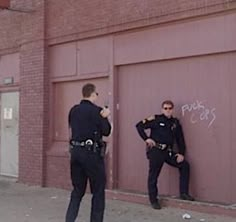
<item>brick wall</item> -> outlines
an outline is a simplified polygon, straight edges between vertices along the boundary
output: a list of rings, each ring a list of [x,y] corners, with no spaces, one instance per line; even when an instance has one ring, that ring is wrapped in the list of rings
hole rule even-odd
[[[19,179],[21,182],[33,184],[43,184],[44,149],[47,147],[48,123],[47,118],[48,114],[47,109],[48,105],[46,95],[48,93],[45,66],[45,46],[44,41],[38,41],[33,43],[25,44],[21,48],[20,87],[20,133],[19,137],[20,139],[19,144],[20,148],[19,157]]]
[[[188,17],[197,16],[222,11],[236,7],[236,0],[152,0],[102,0],[71,0],[67,1],[57,0],[48,0],[47,11],[48,18],[47,23],[47,38],[55,40],[51,42],[54,43],[56,39],[60,38],[70,40],[69,36],[71,35],[71,38],[83,38],[111,32],[115,32],[132,28],[150,25]]]
[[[47,37],[52,41],[61,38],[62,40],[67,36],[73,35],[74,38],[80,38],[124,30],[137,27],[150,25],[193,16],[198,16],[221,11],[230,10],[236,8],[236,0],[145,0],[99,0],[70,0],[66,1],[60,0],[46,0],[47,26]],[[0,50],[17,47],[28,38],[25,34],[30,35],[34,35],[36,30],[30,30],[26,31],[22,30],[22,23],[31,23],[31,27],[27,25],[23,25],[23,27],[27,27],[32,29],[39,28],[37,19],[34,23],[29,20],[24,18],[38,18],[38,12],[37,4],[45,1],[27,0],[11,0],[11,8],[29,10],[36,9],[36,12],[27,14],[2,10],[0,12]]]
[[[46,162],[47,167],[47,171],[45,172],[46,180],[46,186],[49,187],[55,187],[59,188],[70,189],[71,188],[70,171],[70,165],[68,156],[48,156]]]
[[[11,8],[17,10],[32,11],[29,13],[22,13],[14,11],[10,11],[4,10],[0,11],[0,55],[16,52],[20,52],[20,82],[19,86],[20,94],[19,147],[19,181],[24,183],[42,185],[44,181],[44,152],[48,145],[48,109],[49,87],[49,77],[47,74],[47,51],[45,41],[45,9],[44,0],[11,0]]]
[[[47,176],[48,185],[54,185],[66,178],[68,181],[61,182],[65,187],[69,186],[68,179],[68,162],[64,162],[67,157],[52,158],[47,160],[48,164],[46,164],[45,153],[48,147],[49,123],[49,78],[47,60],[47,43],[53,44],[66,41],[72,41],[93,36],[161,23],[184,18],[208,14],[236,8],[236,0],[136,0],[60,0],[11,0],[11,7],[16,9],[33,10],[31,13],[23,13],[8,11],[0,11],[0,55],[15,52],[20,52],[20,132],[19,139],[19,180],[25,183],[43,185]],[[57,171],[57,165],[63,166],[60,169],[62,173],[59,179],[49,177]],[[67,171],[62,171],[65,167]]]
[[[0,54],[5,54],[5,51],[3,53],[3,50],[9,50],[10,49],[19,47],[21,36],[21,21],[22,15],[19,13],[15,13],[5,10],[0,10]],[[11,3],[12,6],[15,6],[16,2],[16,0],[12,0]]]
[[[44,25],[45,19],[44,0],[38,1],[24,1],[24,8],[32,8],[36,12],[23,14],[22,16],[20,58],[20,132],[19,139],[20,137],[19,146],[19,178],[20,182],[31,184],[43,185],[44,179],[44,152],[47,147],[48,141],[48,111],[49,83],[47,72],[47,51],[45,43],[45,34]]]

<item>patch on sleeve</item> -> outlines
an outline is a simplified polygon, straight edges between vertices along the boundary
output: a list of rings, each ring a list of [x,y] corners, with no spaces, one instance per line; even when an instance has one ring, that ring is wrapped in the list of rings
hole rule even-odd
[[[155,119],[155,116],[151,116],[146,119],[149,121],[151,121]]]
[[[151,121],[155,119],[155,116],[149,116],[149,117],[142,120],[142,122],[144,125],[147,121]]]
[[[149,121],[151,121],[155,119],[155,116],[150,116],[146,119]]]

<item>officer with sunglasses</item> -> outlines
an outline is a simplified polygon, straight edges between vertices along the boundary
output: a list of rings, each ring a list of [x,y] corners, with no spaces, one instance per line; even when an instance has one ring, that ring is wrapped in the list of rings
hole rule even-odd
[[[98,96],[95,85],[89,83],[84,85],[82,89],[83,98],[80,104],[73,106],[70,111],[69,114],[70,142],[71,164],[71,177],[73,188],[70,201],[66,215],[66,222],[74,222],[77,217],[81,201],[85,193],[88,179],[89,181],[93,196],[92,197],[91,217],[90,222],[102,222],[105,208],[105,187],[106,179],[104,161],[104,143],[101,138],[110,134],[111,130],[111,126],[108,120],[108,116],[110,115],[110,109],[105,107],[101,108],[94,104]]]
[[[152,116],[141,121],[137,123],[136,127],[139,134],[141,138],[145,141],[147,149],[147,157],[149,160],[148,187],[149,200],[151,204],[154,209],[161,209],[160,203],[158,197],[158,190],[157,185],[160,172],[164,163],[165,162],[171,166],[175,167],[179,169],[180,177],[179,189],[180,193],[180,198],[184,200],[194,201],[193,197],[189,195],[189,177],[190,169],[189,164],[186,160],[184,156],[186,147],[183,133],[182,128],[177,118],[172,117],[173,112],[174,104],[171,100],[167,100],[162,103],[162,114]],[[175,141],[178,147],[178,151],[174,151],[173,148]],[[145,131],[146,129],[150,129],[150,136]]]

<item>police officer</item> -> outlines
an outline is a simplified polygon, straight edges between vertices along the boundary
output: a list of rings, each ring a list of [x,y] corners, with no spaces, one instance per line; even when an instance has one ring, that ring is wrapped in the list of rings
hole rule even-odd
[[[177,118],[172,117],[174,105],[172,101],[167,100],[162,103],[162,114],[152,116],[137,123],[136,127],[141,138],[145,141],[147,148],[147,157],[149,160],[148,187],[149,200],[151,204],[154,209],[161,209],[158,197],[157,181],[164,162],[170,165],[179,169],[180,177],[180,199],[192,201],[195,199],[189,195],[189,163],[186,161],[184,156],[185,152],[185,143],[182,128]],[[173,151],[173,147],[175,140],[178,146],[178,151]],[[150,129],[150,135],[149,137],[145,131],[146,129]]]
[[[110,111],[107,107],[101,108],[95,105],[95,102],[98,96],[95,85],[89,83],[84,85],[82,89],[83,98],[79,104],[72,107],[69,113],[69,125],[71,132],[71,137],[70,141],[71,149],[71,177],[73,188],[70,201],[66,215],[66,222],[73,222],[76,220],[82,198],[85,194],[87,182],[89,180],[92,193],[92,204],[90,222],[102,222],[105,208],[105,183],[106,179],[104,161],[103,154],[104,156],[104,144],[102,141],[102,136],[108,136],[111,131],[111,126],[108,120],[108,116],[110,115]]]

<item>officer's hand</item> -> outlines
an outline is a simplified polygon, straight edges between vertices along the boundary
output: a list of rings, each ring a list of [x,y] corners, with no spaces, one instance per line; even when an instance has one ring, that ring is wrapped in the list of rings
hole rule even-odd
[[[176,154],[175,156],[177,157],[176,161],[178,162],[176,163],[180,163],[184,160],[184,156],[181,154]]]
[[[148,147],[152,147],[156,146],[156,143],[153,139],[149,138],[145,140],[146,143]]]
[[[110,112],[109,108],[104,107],[101,111],[100,114],[103,118],[107,118],[110,114]]]

